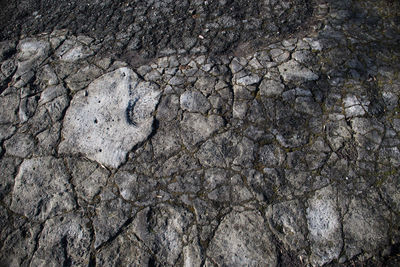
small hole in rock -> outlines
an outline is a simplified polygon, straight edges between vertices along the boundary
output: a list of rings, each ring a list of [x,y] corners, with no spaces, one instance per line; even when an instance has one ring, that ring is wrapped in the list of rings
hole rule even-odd
[[[97,124],[98,122],[97,118],[96,120],[95,118],[94,123]]]
[[[99,152],[102,152],[102,149],[99,149]]]

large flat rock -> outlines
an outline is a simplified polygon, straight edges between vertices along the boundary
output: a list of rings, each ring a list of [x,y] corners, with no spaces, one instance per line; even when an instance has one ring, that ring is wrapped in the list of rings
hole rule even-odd
[[[75,94],[67,111],[64,121],[62,133],[63,139],[59,147],[59,152],[69,154],[81,154],[106,166],[117,168],[125,159],[127,153],[137,144],[145,140],[152,131],[153,113],[160,97],[160,92],[157,85],[143,81],[130,69],[124,67],[108,73],[93,81],[86,90],[79,91]]]

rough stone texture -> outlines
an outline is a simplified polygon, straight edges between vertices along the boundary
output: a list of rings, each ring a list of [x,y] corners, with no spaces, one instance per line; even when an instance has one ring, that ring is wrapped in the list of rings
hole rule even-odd
[[[25,159],[19,168],[18,173],[15,178],[15,180],[10,208],[15,212],[23,215],[33,220],[43,221],[50,217],[73,210],[76,205],[72,188],[69,182],[69,178],[64,164],[62,160],[51,157],[43,158]],[[26,206],[25,203],[31,203]]]
[[[116,168],[124,161],[127,153],[130,150],[137,144],[145,140],[152,131],[153,118],[152,114],[159,99],[160,94],[156,85],[146,82],[141,81],[133,71],[127,68],[122,68],[104,75],[90,84],[87,90],[76,93],[67,111],[63,126],[62,134],[64,138],[59,147],[59,153],[80,153],[105,165]]]
[[[192,220],[192,215],[183,209],[181,208],[177,208],[167,205],[162,205],[152,208],[147,208],[137,214],[136,218],[132,223],[131,229],[138,237],[150,250],[157,257],[158,261],[171,266],[176,263],[180,254],[182,253],[183,245],[182,239],[185,234],[188,227]]]
[[[71,213],[65,215],[59,216],[49,220],[45,223],[40,235],[37,245],[37,249],[33,255],[32,260],[30,264],[37,266],[46,265],[54,266],[66,264],[70,264],[76,266],[81,266],[88,265],[90,260],[90,255],[91,235],[89,227],[88,229],[89,220],[80,214]]]
[[[330,186],[317,191],[313,198],[309,200],[309,206],[307,209],[306,214],[309,232],[309,237],[311,245],[312,254],[311,255],[311,263],[314,265],[322,265],[338,258],[342,248],[341,233],[341,225],[336,199],[335,189]]]
[[[275,253],[275,246],[272,242],[270,234],[266,226],[263,218],[257,213],[253,211],[248,211],[246,212],[232,212],[225,217],[220,224],[212,240],[208,249],[207,254],[211,259],[219,265],[240,266],[256,266],[261,262],[269,266],[277,266],[277,259]],[[260,234],[258,229],[264,229]]]
[[[371,266],[399,266],[400,222],[399,168],[400,164],[400,96],[399,1],[380,0],[199,1],[195,0],[67,1],[0,1],[0,164],[0,265],[15,266]]]

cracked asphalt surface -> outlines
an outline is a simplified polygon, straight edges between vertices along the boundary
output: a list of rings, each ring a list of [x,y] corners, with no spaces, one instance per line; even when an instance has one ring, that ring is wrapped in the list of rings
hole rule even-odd
[[[173,1],[26,1],[0,1],[0,152],[0,266],[360,266],[399,266],[400,221],[400,75],[400,4],[396,1],[267,0]]]

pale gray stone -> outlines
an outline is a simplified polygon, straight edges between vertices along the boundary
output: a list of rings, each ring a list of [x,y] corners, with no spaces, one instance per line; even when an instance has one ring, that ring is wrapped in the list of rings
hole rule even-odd
[[[203,171],[190,171],[192,172],[188,172],[183,175],[176,176],[176,177],[173,182],[168,185],[168,189],[170,192],[177,193],[195,193],[199,192],[202,188],[202,183]]]
[[[4,96],[0,96],[0,124],[13,123],[18,119],[17,115],[17,111],[19,107],[19,96],[16,94],[9,94]]]
[[[4,61],[1,65],[1,71],[4,75],[7,79],[8,78],[12,75],[13,75],[17,68],[14,60],[12,59],[11,59]]]
[[[289,52],[278,48],[273,48],[275,49],[271,49],[270,53],[272,58],[275,62],[280,63],[285,61],[290,57],[290,53]]]
[[[315,195],[310,199],[308,201],[309,206],[306,211],[309,234],[308,238],[311,240],[311,254],[310,261],[313,265],[318,266],[328,263],[335,259],[338,259],[343,245],[341,233],[341,223],[338,209],[336,189],[332,185],[316,191]]]
[[[39,66],[47,57],[50,51],[50,44],[44,40],[40,40],[33,38],[28,38],[20,41],[17,48],[18,51],[17,55],[18,65],[17,70],[13,78],[15,80],[19,78],[24,79],[22,76],[26,73]],[[24,81],[26,84],[27,80]]]
[[[61,85],[56,85],[58,86],[50,86],[41,92],[40,98],[38,104],[40,106],[52,101],[56,98],[67,94],[67,91],[65,87]]]
[[[37,147],[37,151],[34,153],[42,156],[47,155],[54,155],[56,151],[57,146],[60,139],[60,135],[61,123],[57,122],[55,122],[50,129],[47,129],[39,133],[36,137],[37,143],[38,141]]]
[[[115,168],[125,161],[126,154],[137,144],[145,140],[151,132],[154,118],[153,113],[160,97],[160,92],[155,84],[141,81],[135,73],[130,68],[121,68],[113,72],[104,75],[92,82],[87,89],[76,93],[68,109],[65,117],[62,131],[64,138],[59,147],[59,152],[68,154],[73,153],[81,153],[102,164]]]
[[[185,91],[180,97],[180,103],[181,109],[186,110],[190,112],[199,112],[205,114],[211,107],[211,106],[209,102],[205,96],[201,93],[196,91]]]
[[[198,267],[202,266],[202,260],[203,260],[201,247],[197,239],[193,240],[193,241],[183,248],[183,266],[186,267]]]
[[[259,148],[259,153],[258,151],[260,161],[264,166],[273,167],[279,166],[283,164],[285,160],[286,155],[285,155],[284,151],[275,145],[271,144],[267,145],[266,145]]]
[[[10,209],[31,219],[37,221],[43,221],[51,217],[68,212],[74,209],[76,205],[66,168],[62,160],[51,157],[40,157],[42,158],[25,159],[22,163],[16,176],[15,181]]]
[[[375,192],[368,192],[365,199],[357,197],[350,197],[350,202],[347,209],[348,212],[343,216],[343,231],[345,243],[345,253],[349,259],[355,256],[363,251],[368,253],[374,251],[384,248],[388,243],[388,235],[389,223],[385,217],[389,216],[387,208],[380,202],[378,194]],[[370,201],[374,201],[372,206]]]
[[[215,115],[211,115],[206,117],[200,114],[196,113],[185,113],[181,122],[182,134],[183,143],[187,146],[191,147],[196,145],[205,140],[220,129],[224,124],[223,119],[219,116]]]
[[[179,108],[180,104],[179,101],[179,97],[176,95],[167,95],[162,97],[160,102],[157,108],[157,112],[156,117],[157,119],[167,121],[171,121],[175,119],[178,113]]]
[[[181,150],[182,138],[181,140],[180,128],[179,124],[175,122],[170,123],[162,124],[155,134],[152,138],[151,142],[153,146],[153,149],[155,158],[161,158],[165,157],[167,158],[177,153]]]
[[[152,261],[154,263],[155,259],[147,252],[147,248],[138,240],[135,234],[129,228],[128,231],[119,235],[113,240],[111,244],[104,247],[96,253],[96,263],[100,266],[149,266]]]
[[[95,240],[94,245],[97,249],[101,244],[105,242],[114,236],[120,229],[123,225],[132,215],[131,205],[128,203],[118,198],[109,200],[101,201],[96,207],[96,214],[93,218],[93,226],[95,234]]]
[[[71,180],[74,185],[75,191],[79,197],[89,202],[93,201],[93,198],[98,195],[103,187],[105,187],[109,173],[109,171],[95,163],[85,160],[71,158],[67,158],[67,166],[70,171],[72,176],[72,180]]]
[[[253,85],[258,83],[261,79],[257,74],[252,74],[239,78],[236,79],[236,82],[238,85],[247,86]]]
[[[87,86],[90,82],[97,78],[101,75],[103,71],[98,67],[94,65],[88,65],[88,66],[81,68],[74,74],[68,77],[65,81],[68,87],[71,91],[77,91],[82,89]]]
[[[279,71],[283,78],[286,82],[294,81],[298,81],[300,82],[305,81],[316,80],[320,77],[318,75],[314,73],[310,70],[304,67],[294,60],[289,60],[289,61],[278,66]]]
[[[58,49],[55,54],[59,57],[61,61],[73,63],[86,58],[93,55],[95,53],[89,48],[81,44],[72,42],[64,42]]]
[[[300,51],[296,51],[292,54],[292,58],[301,63],[308,63],[312,58],[311,52],[306,50],[298,50]]]
[[[19,111],[19,119],[21,123],[23,123],[29,120],[35,113],[37,107],[38,101],[37,97],[34,96],[30,97],[22,98],[20,102]]]
[[[179,257],[182,253],[184,245],[182,239],[189,227],[193,219],[193,215],[183,208],[173,206],[166,204],[162,204],[151,208],[146,208],[138,213],[129,228],[129,231],[133,232],[146,246],[152,253],[154,253],[161,263],[168,265],[175,265]]]
[[[246,168],[252,168],[254,163],[255,157],[255,153],[256,147],[253,141],[245,137],[243,137],[239,144],[237,146],[237,155],[234,159],[232,163],[232,164],[237,165],[239,165]]]
[[[37,249],[34,254],[30,264],[33,266],[61,266],[70,264],[73,266],[84,266],[89,264],[90,257],[91,235],[91,231],[88,226],[89,224],[89,219],[85,218],[82,214],[76,213],[69,213],[47,220],[42,231],[37,245]]]
[[[14,175],[17,170],[17,168],[21,162],[22,160],[17,158],[9,157],[4,157],[0,159],[0,171],[1,175],[0,190],[0,200],[1,200],[9,193],[10,193],[13,187],[14,181]]]
[[[35,250],[37,237],[40,233],[40,226],[38,225],[27,223],[18,228],[6,235],[1,235],[2,243],[2,252],[0,255],[0,261],[3,266],[17,267],[22,266],[29,266],[30,260]],[[3,230],[7,226],[5,221],[2,225]],[[4,216],[5,214],[0,213],[0,216]]]
[[[277,258],[275,250],[275,246],[272,240],[271,234],[265,224],[263,217],[255,211],[249,211],[239,212],[233,211],[223,218],[219,225],[217,230],[207,250],[207,254],[213,261],[219,265],[236,266],[257,266],[262,263],[268,266],[277,266]],[[264,229],[260,233],[259,229]]]
[[[265,79],[261,82],[260,87],[260,94],[261,96],[272,97],[281,95],[285,88],[283,84],[274,80],[269,80]]]
[[[338,121],[332,121],[327,123],[326,125],[327,139],[330,144],[330,145],[334,151],[338,150],[343,144],[351,138],[351,130],[344,120],[340,120]]]
[[[296,200],[290,201],[285,201],[281,203],[269,206],[266,213],[266,216],[269,222],[269,224],[273,232],[284,244],[286,248],[295,251],[300,254],[299,256],[305,257],[307,248],[309,244],[307,237],[307,223],[305,213],[305,207],[300,201]]]
[[[238,144],[238,140],[233,136],[231,132],[226,132],[219,135],[212,139],[207,140],[206,142],[202,144],[200,148],[195,155],[203,166],[214,167],[219,167],[224,168],[228,167],[233,160],[236,154],[236,145]]]
[[[33,137],[31,135],[23,133],[18,133],[14,135],[9,139],[4,142],[4,144],[7,154],[18,157],[23,158],[24,158],[30,155],[34,152],[35,146],[35,141]]]
[[[194,86],[199,90],[205,95],[208,96],[214,89],[215,84],[216,86],[216,78],[215,78],[211,76],[203,76],[198,78]]]

